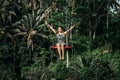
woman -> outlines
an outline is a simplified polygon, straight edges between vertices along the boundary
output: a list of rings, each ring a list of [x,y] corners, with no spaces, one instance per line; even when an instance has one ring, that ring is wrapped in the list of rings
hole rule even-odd
[[[45,23],[47,26],[48,27],[53,31],[57,38],[58,39],[57,44],[56,44],[59,56],[59,59],[64,59],[64,47],[65,43],[64,39],[66,34],[69,32],[71,31],[69,30],[71,30],[76,26],[74,25],[69,28],[71,29],[66,30],[68,31],[63,32],[63,29],[60,27],[59,26],[57,32],[51,25],[50,26],[46,20]],[[62,50],[62,55],[61,53]]]

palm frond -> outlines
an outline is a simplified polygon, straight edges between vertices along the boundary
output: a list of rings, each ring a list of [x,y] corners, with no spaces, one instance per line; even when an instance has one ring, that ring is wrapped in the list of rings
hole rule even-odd
[[[48,39],[48,36],[38,33],[36,33],[36,35],[41,37],[44,38]]]
[[[21,23],[21,20],[20,20],[12,24],[12,27],[15,27],[23,23]]]
[[[23,36],[27,34],[27,32],[21,32],[16,34],[15,33],[14,37],[22,35]]]
[[[13,11],[9,11],[9,13],[16,16],[16,13]]]
[[[28,34],[27,41],[27,47],[28,49],[33,51],[33,43],[31,34]]]
[[[39,25],[33,29],[37,30],[41,30],[43,26],[44,28],[45,24],[40,24],[42,25]]]
[[[52,8],[51,7],[47,8],[44,12],[44,14],[43,12],[41,16],[40,11],[42,10],[38,9],[36,19],[35,18],[36,22],[34,26],[35,27],[37,27],[44,18],[47,17],[50,12],[51,12]]]
[[[20,29],[12,29],[12,32],[16,33],[20,33],[21,32]]]
[[[52,10],[50,6],[49,8],[47,8],[40,18],[39,21],[40,23],[42,20],[43,19],[46,17],[47,17],[47,16]]]
[[[42,11],[41,9],[38,9],[36,15],[40,15]]]

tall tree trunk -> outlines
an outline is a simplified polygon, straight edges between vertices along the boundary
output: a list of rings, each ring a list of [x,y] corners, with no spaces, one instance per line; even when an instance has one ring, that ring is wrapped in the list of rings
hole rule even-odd
[[[106,39],[106,45],[109,53],[110,51],[111,53],[111,43],[109,41],[109,13],[110,7],[109,9],[110,5],[110,1],[108,0],[107,0],[107,4],[106,8],[107,12],[106,19],[106,37],[107,41]]]
[[[72,9],[71,14],[75,14],[74,10],[75,8],[75,0],[73,0],[72,5]]]
[[[98,23],[97,22],[97,16],[95,19],[95,23],[93,33],[93,37],[92,35],[93,39],[94,41],[96,37],[96,31]]]
[[[43,2],[44,1],[40,0],[40,9],[43,9]]]
[[[89,37],[93,36],[92,35],[92,30],[91,19],[89,22],[90,29],[89,27]]]
[[[32,15],[34,19],[34,11],[36,8],[36,2],[33,0],[31,0],[32,6]]]
[[[15,41],[11,42],[13,43],[13,49],[14,47],[13,52],[14,50],[13,57],[13,65],[14,77],[16,77],[16,51],[15,53],[16,46],[16,42]]]
[[[110,4],[109,0],[107,0],[107,4],[106,8],[107,12],[106,21],[106,35],[107,41],[108,43],[108,38],[109,34],[108,34],[109,22],[109,2]]]

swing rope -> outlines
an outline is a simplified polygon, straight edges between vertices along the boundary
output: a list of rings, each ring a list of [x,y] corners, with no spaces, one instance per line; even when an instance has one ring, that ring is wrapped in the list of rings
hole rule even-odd
[[[52,45],[54,45],[54,41],[52,36],[52,32],[51,32],[50,28],[48,28],[49,34],[50,32],[50,37],[52,41]],[[52,20],[53,22],[53,18],[52,16]],[[52,27],[54,26],[52,25],[51,23]],[[46,17],[48,18],[50,17]],[[49,16],[50,16],[50,15],[49,14]],[[48,20],[49,19],[47,19],[47,20]]]
[[[56,44],[54,47],[54,41],[52,37],[52,33],[50,29],[48,30],[50,34],[50,36],[52,39],[52,44],[51,48],[53,49],[57,49],[57,48]],[[65,49],[70,49],[72,47],[68,45],[68,34],[66,34],[66,44]],[[66,24],[66,30],[68,29],[67,25],[68,27],[67,20],[67,12],[68,14],[67,9],[67,0],[66,1],[66,11],[65,12],[66,16],[66,20],[65,18],[66,22],[65,20]],[[52,16],[52,20],[53,22],[53,18]],[[51,26],[53,26],[52,23]],[[60,26],[60,21],[59,24]],[[47,18],[48,18],[48,17],[47,16]]]
[[[67,23],[67,0],[66,1],[66,31],[68,29],[67,26],[68,26]],[[68,34],[66,34],[66,46],[68,46]]]
[[[66,54],[67,59],[66,62],[67,60],[66,66],[68,69],[69,63],[69,53],[67,49]],[[66,1],[66,26],[69,26],[67,24],[67,0]],[[66,34],[66,46],[68,46],[68,34]],[[67,27],[66,28],[67,31]]]
[[[48,27],[49,34],[50,32],[50,36],[52,39],[51,38],[52,41],[52,45],[54,45],[54,41],[52,37],[52,33],[50,29]]]

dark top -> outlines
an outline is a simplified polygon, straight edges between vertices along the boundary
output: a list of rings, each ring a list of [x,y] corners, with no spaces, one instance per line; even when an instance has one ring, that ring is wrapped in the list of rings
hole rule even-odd
[[[57,42],[61,44],[65,44],[64,40],[65,36],[64,33],[58,33],[57,36],[58,41]]]

